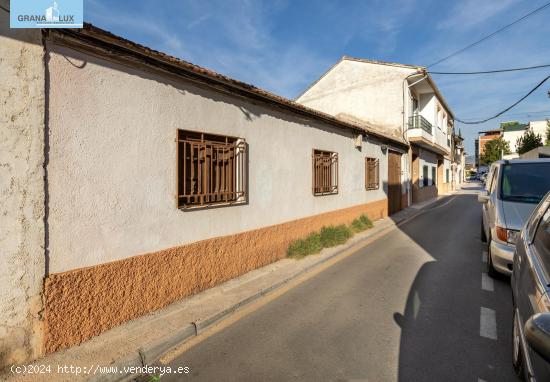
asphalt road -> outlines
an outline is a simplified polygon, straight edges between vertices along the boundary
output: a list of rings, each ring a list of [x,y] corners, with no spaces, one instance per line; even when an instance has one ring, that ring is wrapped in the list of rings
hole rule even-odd
[[[169,363],[171,367],[188,366],[192,372],[186,375],[163,375],[161,381],[195,380],[200,381],[516,381],[511,364],[511,290],[507,278],[492,281],[481,274],[486,270],[482,258],[483,247],[479,237],[480,208],[474,194],[463,193],[439,202],[423,214],[367,246],[194,346]]]

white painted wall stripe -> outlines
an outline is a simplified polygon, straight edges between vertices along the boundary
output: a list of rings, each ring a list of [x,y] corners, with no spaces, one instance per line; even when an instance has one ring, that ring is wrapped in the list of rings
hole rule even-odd
[[[487,273],[483,272],[482,273],[481,286],[483,290],[493,292],[494,290],[494,283],[493,279],[489,277]]]
[[[496,314],[497,313],[493,310],[485,307],[481,307],[480,314],[480,336],[483,337],[495,340],[497,340]]]

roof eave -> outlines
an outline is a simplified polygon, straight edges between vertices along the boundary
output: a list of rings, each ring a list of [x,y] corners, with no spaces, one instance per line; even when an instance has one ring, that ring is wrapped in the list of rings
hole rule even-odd
[[[124,50],[125,52],[142,58],[146,57],[156,62],[164,64],[161,70],[167,66],[172,67],[178,71],[187,73],[186,79],[195,79],[205,83],[225,87],[230,93],[266,102],[295,113],[343,128],[360,133],[374,136],[384,140],[388,140],[405,147],[408,146],[406,142],[378,132],[371,128],[367,128],[343,121],[325,113],[310,108],[290,100],[245,83],[225,76],[169,55],[159,52],[118,36],[88,23],[84,23],[84,28],[78,29],[49,29],[45,33],[58,34],[78,39],[88,44],[95,44],[106,45],[112,49]]]

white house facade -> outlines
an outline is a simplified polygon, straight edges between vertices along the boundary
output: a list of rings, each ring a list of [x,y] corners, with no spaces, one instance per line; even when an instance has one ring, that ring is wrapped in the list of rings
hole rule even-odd
[[[451,162],[451,145],[454,125],[452,112],[431,77],[422,68],[409,65],[353,58],[345,56],[297,98],[297,102],[343,119],[347,119],[366,124],[381,132],[397,137],[403,137],[410,145],[410,150],[401,156],[400,205],[393,207],[398,210],[412,203],[423,201],[451,190],[452,169]]]

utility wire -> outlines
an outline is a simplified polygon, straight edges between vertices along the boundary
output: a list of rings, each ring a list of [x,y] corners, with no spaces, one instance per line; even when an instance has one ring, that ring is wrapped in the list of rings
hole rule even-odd
[[[510,23],[490,34],[471,44],[467,45],[467,46],[452,53],[427,66],[429,68],[442,62],[454,56],[463,52],[468,49],[473,47],[488,39],[505,30],[520,22],[550,6],[550,2],[549,2],[532,11],[518,19]]]
[[[507,108],[493,116],[482,120],[466,122],[455,117],[455,120],[461,123],[466,124],[472,125],[475,124],[480,124],[496,118],[500,116],[513,108],[523,101],[540,87],[549,79],[550,79],[550,75],[546,77],[541,81],[532,89],[525,95],[513,104]]]
[[[446,75],[469,75],[486,74],[499,73],[519,71],[536,69],[550,67],[550,64],[545,64],[543,65],[539,65],[527,67],[513,68],[483,71],[461,72],[447,72],[427,71],[431,74]]]
[[[541,114],[545,114],[549,116],[550,116],[550,109],[548,110],[532,112],[524,112],[510,113],[506,113],[506,116],[531,116],[539,118],[537,115]],[[484,118],[483,117],[479,117],[477,116],[475,117],[471,117],[472,120],[480,118]],[[539,117],[542,118],[546,118],[543,116]]]

